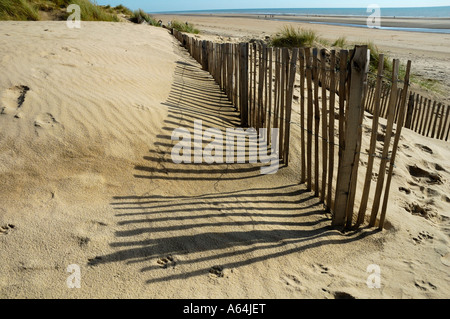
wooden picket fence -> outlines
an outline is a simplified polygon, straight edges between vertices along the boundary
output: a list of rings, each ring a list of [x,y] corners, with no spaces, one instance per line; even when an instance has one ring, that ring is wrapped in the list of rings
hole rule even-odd
[[[298,57],[298,49],[291,54],[287,48],[281,49],[276,49],[249,43],[214,43],[210,41],[199,40],[173,29],[174,35],[188,51],[193,58],[201,64],[203,69],[210,73],[240,113],[241,121],[241,126],[245,128],[249,127],[257,129],[267,128],[267,141],[270,146],[272,129],[277,128],[279,138],[277,147],[279,154],[280,162],[287,166],[289,161],[290,117],[292,113],[293,90],[296,73],[296,65]]]
[[[448,141],[450,130],[450,122],[449,118],[450,112],[450,105],[443,104],[424,97],[417,93],[411,92],[409,93],[406,116],[404,127],[410,129],[424,136],[440,140]],[[381,104],[380,117],[387,118],[387,102],[389,99],[391,90],[390,89],[389,83],[385,83],[382,90],[381,97]],[[375,86],[371,86],[368,90],[366,103],[365,106],[366,111],[373,113],[374,102]],[[394,121],[397,122],[397,120],[400,108],[400,99],[398,99],[395,112],[396,115]],[[402,89],[399,88],[398,96],[401,96]]]
[[[189,52],[214,78],[240,113],[242,127],[265,128],[276,128],[280,129],[279,154],[283,164],[288,165],[291,125],[297,125],[300,129],[300,139],[292,142],[300,144],[300,181],[320,199],[331,213],[333,226],[356,230],[364,224],[369,206],[369,198],[372,193],[372,206],[368,220],[369,227],[384,227],[391,182],[397,149],[406,113],[411,62],[408,62],[403,89],[399,91],[399,60],[393,61],[389,98],[385,107],[382,92],[383,64],[378,71],[378,79],[372,95],[370,108],[373,114],[370,139],[369,153],[362,152],[362,130],[365,107],[368,108],[369,93],[367,80],[369,57],[367,46],[356,46],[354,50],[330,51],[307,48],[272,48],[260,43],[220,44],[194,38],[173,29],[173,34]],[[293,93],[297,82],[300,89],[299,122],[292,120]],[[386,114],[387,122],[383,140],[379,141],[379,117]],[[364,180],[359,207],[355,207],[358,177]],[[367,156],[366,173],[360,168],[360,156]],[[377,155],[377,143],[381,143],[382,153]],[[372,180],[378,169],[377,181]]]

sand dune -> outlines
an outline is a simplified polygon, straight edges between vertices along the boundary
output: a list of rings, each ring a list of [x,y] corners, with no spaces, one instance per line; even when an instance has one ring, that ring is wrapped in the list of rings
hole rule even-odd
[[[224,129],[238,124],[238,114],[215,83],[164,29],[122,23],[84,23],[80,30],[70,30],[61,22],[0,22],[0,109],[0,298],[336,298],[352,296],[358,298],[447,298],[450,294],[449,199],[450,151],[447,143],[433,140],[406,131],[401,141],[388,215],[388,229],[382,232],[366,229],[356,233],[343,234],[329,227],[331,219],[317,199],[299,183],[299,145],[293,142],[290,166],[273,175],[260,175],[259,165],[245,164],[174,164],[169,154],[174,145],[170,133],[179,126],[192,130],[195,119],[202,119],[205,127]],[[368,289],[366,282],[370,264],[378,264],[382,270],[381,289]],[[69,289],[66,283],[71,263],[81,267],[81,289]],[[293,126],[292,141],[299,137],[299,130]],[[297,103],[293,114],[298,116]]]

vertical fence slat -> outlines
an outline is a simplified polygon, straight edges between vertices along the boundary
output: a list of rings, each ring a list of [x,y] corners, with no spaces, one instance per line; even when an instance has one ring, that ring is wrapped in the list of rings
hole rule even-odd
[[[438,111],[436,110],[437,104],[437,103],[438,102],[434,101],[432,110],[431,112],[429,124],[426,135],[428,137],[430,136],[430,132],[431,130],[432,135],[434,135],[436,123],[438,115]]]
[[[248,43],[239,43],[240,53],[240,61],[239,77],[240,81],[239,83],[240,91],[239,95],[240,99],[241,123],[241,127],[248,127],[248,68]]]
[[[270,141],[271,128],[272,108],[272,104],[273,76],[273,48],[269,48],[268,50],[269,70],[268,91],[268,101],[267,122],[267,140]]]
[[[414,98],[414,109],[411,126],[411,130],[416,131],[417,123],[419,115],[420,110],[419,105],[419,99],[420,95],[419,94],[415,94],[417,95]]]
[[[411,65],[411,61],[408,61],[405,75],[403,92],[401,97],[400,110],[396,128],[396,132],[393,145],[388,174],[385,190],[384,194],[383,203],[380,215],[379,229],[382,230],[384,227],[387,206],[390,190],[391,181],[393,173],[394,164],[400,138],[404,119],[405,111],[405,105],[407,97],[407,92],[409,84],[410,71]]]
[[[310,48],[305,48],[306,71],[307,89],[308,92],[306,117],[307,121],[307,148],[306,165],[307,175],[306,173],[307,189],[312,191],[312,135],[313,125],[312,121],[313,115],[313,100],[312,77],[312,65]]]
[[[423,99],[423,103],[422,100],[422,96],[421,99],[421,105],[422,109],[421,116],[420,124],[419,128],[417,132],[420,134],[423,134],[423,129],[425,121],[427,110],[427,105],[428,99],[426,98]]]
[[[372,129],[370,143],[368,160],[365,179],[361,201],[358,216],[356,227],[360,225],[364,222],[365,214],[366,213],[369,196],[371,185],[373,165],[374,163],[378,131],[379,120],[381,100],[382,86],[382,80],[384,65],[384,54],[379,54],[379,61],[377,78],[374,96],[374,107],[372,123]]]
[[[306,152],[305,137],[305,79],[305,57],[304,50],[300,48],[299,57],[300,81],[300,126],[301,132],[300,130],[301,150],[301,180],[300,178],[301,183],[305,183],[306,179],[306,157],[305,150]]]
[[[343,169],[342,165],[343,161],[343,151],[345,148],[346,141],[345,140],[345,121],[346,117],[345,110],[346,93],[347,63],[348,51],[344,50],[340,50],[339,83],[339,147],[339,151],[338,156],[339,160],[338,173],[336,184],[335,200],[334,209],[333,225],[343,225],[345,218],[342,212],[336,216],[337,205],[340,201],[341,195],[345,195],[345,190],[342,185],[341,181],[343,177]]]
[[[327,92],[326,81],[327,77],[326,70],[326,52],[323,48],[320,52],[321,64],[321,73],[320,71],[322,86],[322,90],[321,94],[322,98],[322,114],[321,118],[322,122],[322,140],[321,138],[322,146],[322,179],[320,197],[321,202],[325,202],[326,185],[327,179],[328,157],[328,149],[326,141],[328,137],[328,122],[327,111],[328,113],[327,104]]]
[[[440,135],[439,139],[442,140],[444,140],[445,134],[445,129],[448,123],[449,128],[450,126],[449,119],[450,111],[450,105],[447,105],[447,111],[445,116],[443,120],[443,124]]]
[[[267,129],[267,119],[268,99],[268,49],[266,45],[264,44],[263,48],[264,52],[263,66],[264,80],[264,108],[262,111],[262,118],[263,126],[261,127],[266,127]]]
[[[356,151],[358,147],[358,130],[361,128],[359,123],[362,118],[361,113],[365,111],[362,108],[364,87],[364,83],[366,75],[367,57],[367,46],[358,46],[355,50],[353,58],[351,62],[351,79],[347,121],[345,131],[345,147],[342,156],[342,160],[340,164],[338,187],[336,191],[340,196],[336,196],[335,211],[332,222],[333,226],[344,226],[346,220],[351,219],[347,211],[348,200],[351,196],[350,192],[352,183],[352,174],[355,170],[354,166],[359,165],[355,160]]]
[[[329,119],[328,128],[329,156],[328,179],[327,183],[328,185],[327,193],[326,206],[329,211],[335,210],[332,207],[332,189],[334,169],[334,156],[335,152],[334,147],[335,147],[334,142],[335,110],[335,97],[336,79],[335,75],[336,59],[336,51],[332,49],[331,53],[330,64],[330,96]]]
[[[434,122],[432,127],[431,138],[435,138],[436,132],[438,129],[438,119],[441,118],[442,118],[441,109],[441,103],[437,104],[437,108],[435,114]],[[435,104],[436,106],[436,101]]]
[[[251,127],[256,129],[257,125],[257,109],[258,87],[257,82],[258,77],[258,73],[259,73],[257,69],[258,65],[258,56],[259,52],[258,47],[254,42],[253,48],[254,54],[252,63],[253,63],[253,76],[252,89],[252,98],[251,119]]]
[[[385,134],[384,145],[382,156],[380,164],[377,183],[376,187],[375,198],[373,205],[369,224],[371,227],[375,226],[376,219],[378,214],[380,203],[381,195],[385,178],[386,166],[392,133],[393,126],[394,122],[394,112],[397,90],[397,86],[399,66],[399,62],[396,58],[393,63],[392,85],[390,98],[388,110],[388,120]]]
[[[275,91],[274,112],[274,123],[273,127],[275,128],[279,128],[279,116],[280,96],[280,71],[281,73],[280,66],[280,52],[279,48],[275,48]]]
[[[359,65],[359,61],[351,61],[353,77],[357,76],[356,88],[354,82],[351,83],[351,87],[354,92],[350,92],[349,102],[349,106],[359,108],[359,118],[357,118],[356,143],[352,167],[351,171],[350,186],[348,193],[348,196],[346,208],[346,228],[350,229],[352,224],[354,211],[354,205],[357,188],[358,172],[362,138],[362,124],[364,116],[364,99],[365,89],[367,86],[367,76],[369,69],[370,56],[366,46],[361,47],[357,50],[365,50],[365,56],[361,51],[360,53],[367,59],[363,65]],[[361,66],[364,69],[360,71]],[[361,75],[362,71],[362,79],[360,79]],[[354,98],[354,100],[350,100],[350,98]]]
[[[292,57],[291,57],[289,66],[288,85],[286,95],[286,116],[285,139],[285,149],[284,147],[285,155],[285,165],[288,166],[289,160],[289,154],[290,132],[290,126],[292,110],[292,104],[294,87],[296,75],[296,68],[299,48],[294,48],[292,52]]]
[[[265,60],[264,51],[264,47],[260,46],[259,47],[259,59],[258,90],[258,108],[256,116],[257,118],[256,128],[262,128],[263,123],[262,125],[263,104],[264,84],[264,65],[263,61]]]
[[[415,93],[411,92],[409,98],[407,113],[405,121],[405,128],[411,129],[412,123],[413,114],[414,108],[414,94]]]
[[[319,196],[319,141],[320,117],[319,94],[319,76],[318,55],[318,51],[315,47],[313,50],[313,66],[314,88],[314,173],[314,188],[315,196]]]
[[[284,145],[285,129],[286,107],[286,88],[288,79],[287,78],[287,73],[286,71],[288,67],[289,52],[287,48],[281,48],[281,73],[280,96],[280,111],[279,115],[280,119],[279,134],[279,144],[280,154],[283,155],[282,158],[283,162],[285,162],[284,154]]]

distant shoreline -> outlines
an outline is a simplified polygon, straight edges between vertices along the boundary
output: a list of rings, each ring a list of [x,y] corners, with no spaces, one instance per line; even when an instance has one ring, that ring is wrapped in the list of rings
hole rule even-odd
[[[212,16],[224,18],[239,18],[258,19],[262,21],[275,21],[298,22],[316,24],[326,24],[340,26],[367,27],[367,16],[348,16],[314,15],[303,16],[297,15],[268,15],[248,14],[224,14],[202,13],[185,13],[183,14],[176,14],[177,16],[196,17],[210,17]],[[450,19],[446,18],[429,18],[381,17],[381,29],[404,31],[427,32],[450,33]],[[157,14],[161,16],[166,15],[175,15],[166,13],[164,14]]]

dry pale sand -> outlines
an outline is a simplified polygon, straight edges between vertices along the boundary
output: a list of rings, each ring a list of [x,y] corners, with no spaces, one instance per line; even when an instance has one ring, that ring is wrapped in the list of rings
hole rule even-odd
[[[316,199],[299,184],[299,129],[293,126],[291,164],[274,175],[261,176],[258,164],[205,165],[191,164],[175,165],[169,155],[174,144],[170,137],[174,128],[185,127],[192,130],[194,120],[201,119],[204,127],[224,129],[238,124],[238,115],[209,75],[202,70],[164,29],[140,25],[116,23],[84,23],[79,31],[68,29],[64,22],[0,22],[0,191],[0,298],[330,298],[352,296],[359,298],[448,298],[450,294],[449,268],[450,264],[450,173],[448,143],[433,140],[405,131],[400,144],[385,232],[370,230],[344,234],[330,228],[331,219]],[[66,284],[67,268],[71,263],[81,267],[81,289],[69,289]],[[371,263],[381,268],[381,288],[369,290],[366,281]],[[293,117],[299,117],[296,103]]]

